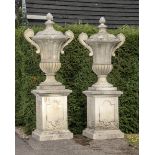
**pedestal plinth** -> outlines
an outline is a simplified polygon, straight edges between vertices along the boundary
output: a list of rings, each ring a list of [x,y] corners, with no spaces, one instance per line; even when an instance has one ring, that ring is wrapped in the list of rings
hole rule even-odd
[[[118,98],[122,93],[121,91],[117,91],[115,87],[114,90],[94,90],[91,88],[89,88],[88,91],[84,91],[83,93],[87,96],[87,128],[83,131],[83,135],[89,138],[94,139],[109,139],[120,138],[124,138],[124,134],[119,130],[119,121],[118,102]]]
[[[36,97],[36,130],[33,131],[32,136],[35,139],[41,141],[57,140],[62,139],[71,139],[73,138],[73,134],[68,130],[67,109],[67,96],[72,92],[71,90],[63,89],[53,89],[49,90],[33,90],[32,92]]]

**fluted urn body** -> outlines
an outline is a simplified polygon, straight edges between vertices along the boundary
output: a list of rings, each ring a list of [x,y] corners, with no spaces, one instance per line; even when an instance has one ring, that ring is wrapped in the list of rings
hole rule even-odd
[[[34,36],[34,33],[32,29],[27,29],[24,34],[25,37],[28,42],[29,42],[37,48],[37,50],[36,52],[40,54],[41,58],[41,61],[39,65],[41,69],[46,75],[46,80],[40,84],[40,88],[44,88],[47,89],[51,87],[49,86],[61,86],[61,83],[56,81],[55,79],[55,75],[57,71],[61,68],[60,57],[60,53],[63,54],[64,54],[64,50],[63,52],[64,47],[68,45],[73,39],[74,38],[74,34],[69,30],[65,32],[65,34],[59,31],[56,31],[53,26],[54,22],[53,21],[53,17],[49,12],[47,15],[47,20],[45,23],[46,27],[44,30],[39,32]]]
[[[111,72],[113,67],[111,62],[112,56],[114,56],[115,53],[114,53],[117,48],[118,48],[124,43],[125,39],[124,35],[123,34],[119,34],[115,37],[113,34],[109,34],[106,29],[105,21],[104,17],[101,17],[100,22],[99,28],[99,32],[93,35],[88,38],[87,34],[85,33],[81,33],[79,36],[79,40],[81,44],[87,48],[90,52],[89,56],[93,56],[93,64],[92,69],[96,74],[98,76],[98,80],[90,89],[104,90],[107,89],[116,89],[111,85],[113,84],[108,83],[106,79],[107,75]]]

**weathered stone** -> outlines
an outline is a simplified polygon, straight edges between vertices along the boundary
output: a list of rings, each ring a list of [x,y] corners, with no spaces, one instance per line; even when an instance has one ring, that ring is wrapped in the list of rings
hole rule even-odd
[[[88,90],[83,92],[87,97],[87,128],[83,131],[83,135],[89,138],[94,139],[104,139],[123,138],[124,134],[119,130],[119,121],[118,102],[118,98],[122,93],[121,91],[117,91],[117,88],[115,87],[107,81],[106,77],[111,71],[113,67],[111,63],[111,57],[115,55],[114,54],[115,50],[121,46],[124,42],[125,41],[125,37],[123,34],[119,34],[115,37],[113,34],[109,34],[106,29],[105,21],[104,17],[101,17],[100,22],[99,28],[99,32],[93,35],[88,38],[87,34],[86,33],[82,33],[79,35],[79,39],[80,43],[90,51],[90,56],[93,56],[93,61],[92,70],[97,74],[98,78],[97,82],[90,87],[89,86]]]
[[[89,138],[94,139],[105,139],[122,138],[125,136],[124,135],[119,129],[119,122],[118,103],[118,96],[119,96],[123,93],[120,91],[101,91],[97,90],[95,91],[85,91],[82,93],[86,94],[87,98],[87,130],[86,128],[83,132],[83,135]]]
[[[101,140],[106,139],[113,139],[120,138],[124,138],[124,134],[119,130],[100,130],[90,129],[88,128],[83,131],[83,135],[91,139],[96,139],[100,140],[101,138]]]
[[[46,28],[42,31],[38,32],[35,36],[34,33],[35,32],[31,29],[27,29],[24,33],[25,39],[31,44],[37,48],[37,49],[36,53],[40,54],[41,58],[41,61],[39,65],[41,69],[45,74],[46,76],[46,80],[40,84],[40,87],[43,89],[48,89],[48,86],[60,86],[62,85],[60,82],[56,81],[55,76],[56,72],[61,68],[60,57],[60,53],[63,54],[65,54],[64,53],[63,49],[73,40],[74,36],[73,32],[69,30],[65,32],[65,34],[59,31],[56,31],[53,26],[54,22],[53,21],[53,17],[49,12],[47,15],[47,21],[45,22]]]
[[[125,41],[125,36],[122,34],[121,33],[116,36],[112,35],[114,34],[109,34],[106,29],[105,21],[104,17],[101,17],[99,22],[100,22],[99,28],[99,32],[93,35],[88,38],[88,36],[87,34],[82,32],[79,36],[79,42],[86,48],[90,51],[90,56],[93,56],[93,62],[92,69],[96,74],[98,77],[98,78],[97,82],[93,85],[92,84],[92,89],[101,90],[105,90],[107,87],[108,91],[110,89],[114,89],[112,84],[109,83],[106,78],[108,74],[112,71],[113,67],[111,63],[111,57],[114,56],[115,56],[115,52]]]
[[[74,34],[69,30],[64,33],[55,30],[53,26],[54,22],[53,21],[53,17],[49,12],[47,15],[47,21],[45,22],[46,28],[42,31],[38,32],[35,36],[33,30],[29,29],[25,31],[24,35],[27,41],[37,48],[36,54],[38,52],[41,56],[41,61],[39,65],[41,69],[46,75],[46,80],[39,85],[36,90],[31,91],[36,97],[36,130],[32,132],[32,137],[40,141],[44,141],[64,139],[73,139],[73,134],[68,130],[67,109],[67,96],[73,91],[65,89],[65,87],[60,82],[56,81],[55,76],[56,72],[61,68],[60,57],[60,53],[64,54],[63,48],[68,45],[74,38]]]
[[[36,97],[36,130],[32,132],[32,137],[40,141],[56,140],[61,139],[69,139],[73,138],[73,134],[68,130],[67,109],[67,96],[72,92],[69,90],[66,89],[62,90],[33,90],[32,92]]]

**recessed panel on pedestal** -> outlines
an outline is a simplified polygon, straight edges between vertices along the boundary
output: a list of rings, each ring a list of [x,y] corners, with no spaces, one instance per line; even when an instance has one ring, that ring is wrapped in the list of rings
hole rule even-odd
[[[66,125],[66,121],[67,115],[66,117],[67,111],[67,98],[65,97],[44,97],[43,102],[46,106],[45,112],[46,114],[46,129],[55,130],[60,130],[65,129],[67,124]]]
[[[117,98],[113,97],[115,98],[102,97],[101,99],[101,97],[97,97],[95,101],[96,103],[96,125],[95,123],[96,128],[101,128],[105,129],[109,128],[113,129],[111,128],[117,128],[114,126],[117,126],[118,115],[117,110]]]

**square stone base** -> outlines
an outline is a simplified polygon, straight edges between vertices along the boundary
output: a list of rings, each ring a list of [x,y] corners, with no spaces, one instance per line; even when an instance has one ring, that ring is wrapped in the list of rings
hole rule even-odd
[[[87,129],[83,130],[83,136],[85,136],[91,139],[95,139],[100,140],[109,139],[124,138],[124,133],[122,133],[119,129],[117,130],[118,129],[114,130],[97,130],[86,128]]]
[[[49,141],[53,140],[68,139],[72,139],[73,137],[73,132],[72,134],[69,130],[57,131],[40,131],[36,129],[36,130],[32,132],[32,138],[33,138],[39,141]]]
[[[70,90],[64,89],[52,89],[50,90],[33,90],[32,92],[36,97],[36,129],[32,134],[32,138],[33,138],[39,141],[49,141],[56,140],[71,139],[73,138],[73,134],[68,130],[68,124],[67,105],[67,97],[71,92]]]

